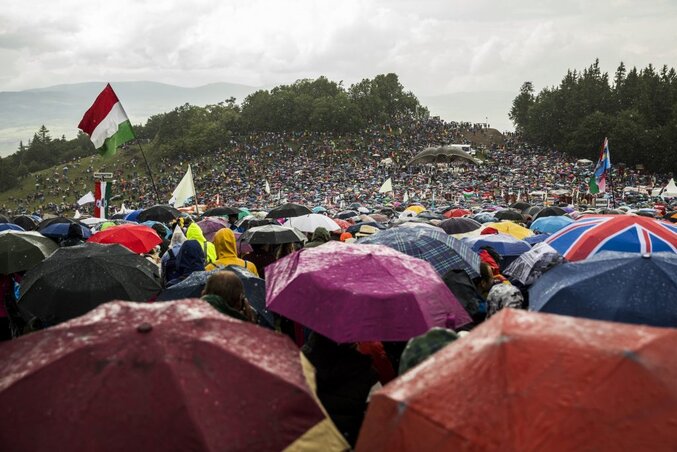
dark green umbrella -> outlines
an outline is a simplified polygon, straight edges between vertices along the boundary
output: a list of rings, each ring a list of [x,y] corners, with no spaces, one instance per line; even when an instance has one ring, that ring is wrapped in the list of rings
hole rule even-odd
[[[54,252],[58,247],[54,241],[36,232],[14,231],[4,231],[0,233],[0,274],[6,274],[28,270],[37,265]]]

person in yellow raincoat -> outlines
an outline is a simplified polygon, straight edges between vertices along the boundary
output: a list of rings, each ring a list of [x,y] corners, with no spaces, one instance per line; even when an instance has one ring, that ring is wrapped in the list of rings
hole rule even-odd
[[[207,241],[202,231],[196,223],[191,223],[188,227],[185,234],[187,240],[197,240],[202,247],[206,257],[206,261],[205,264],[210,264],[214,263],[217,259],[217,254],[215,246],[213,243]]]
[[[241,259],[237,255],[237,248],[236,239],[233,231],[227,228],[225,228],[218,231],[214,237],[214,245],[216,249],[216,253],[217,259],[206,267],[206,271],[210,271],[222,267],[233,265],[243,267],[258,277],[258,272],[254,263]]]

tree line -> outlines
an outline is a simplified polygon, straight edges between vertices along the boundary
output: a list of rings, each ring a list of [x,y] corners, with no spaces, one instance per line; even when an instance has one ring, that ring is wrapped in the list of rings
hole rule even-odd
[[[545,88],[535,95],[532,82],[525,82],[513,102],[509,115],[521,137],[531,144],[563,151],[579,158],[597,159],[604,136],[609,138],[612,163],[642,164],[651,171],[663,173],[677,173],[677,73],[674,68],[662,67],[659,71],[651,65],[639,70],[635,66],[630,70],[621,62],[612,78],[600,70],[598,59],[582,71],[569,70],[558,86]]]
[[[365,79],[346,88],[342,82],[329,81],[326,77],[299,80],[289,85],[281,85],[269,90],[259,90],[249,95],[239,106],[234,98],[203,107],[187,104],[180,106],[169,112],[153,115],[142,125],[134,125],[135,136],[149,146],[153,155],[194,155],[228,146],[232,138],[259,131],[311,131],[345,133],[354,133],[372,124],[382,124],[399,117],[426,117],[429,111],[421,105],[414,94],[405,90],[395,73],[377,75],[372,79]],[[0,192],[17,185],[20,178],[28,174],[96,152],[89,138],[82,131],[74,140],[53,139],[44,124],[25,146],[22,142],[16,153],[0,160]]]

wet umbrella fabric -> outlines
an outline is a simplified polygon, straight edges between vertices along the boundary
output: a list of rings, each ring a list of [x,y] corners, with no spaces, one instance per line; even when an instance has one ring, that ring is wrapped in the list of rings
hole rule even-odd
[[[322,227],[330,231],[336,231],[342,229],[335,221],[324,215],[318,214],[308,214],[306,215],[298,216],[290,218],[284,223],[284,226],[295,228],[303,232],[314,232],[318,227]]]
[[[541,218],[553,216],[561,216],[566,214],[567,212],[561,208],[553,206],[554,207],[547,207],[541,210],[534,216],[534,220]]]
[[[168,205],[156,205],[141,211],[136,219],[139,223],[151,220],[153,221],[157,221],[168,224],[181,215],[181,212],[177,209]]]
[[[216,207],[206,211],[203,215],[204,217],[215,216],[222,216],[237,215],[241,212],[237,208],[229,207]]]
[[[479,229],[482,224],[470,218],[451,218],[442,222],[439,226],[448,234],[458,234],[470,232]]]
[[[528,228],[534,231],[538,231],[544,233],[554,233],[562,229],[575,221],[567,216],[550,216],[536,219]]]
[[[154,229],[144,225],[132,224],[125,224],[110,227],[91,236],[88,240],[90,242],[104,244],[119,244],[127,248],[134,253],[141,254],[147,253],[157,245],[161,244],[162,240]]]
[[[204,217],[201,221],[197,222],[198,227],[199,227],[208,241],[213,241],[216,232],[229,226],[228,221],[224,218],[212,216],[213,217]]]
[[[240,241],[251,244],[278,244],[302,242],[307,239],[301,232],[293,228],[277,225],[266,225],[264,226],[260,226],[249,229],[242,234]]]
[[[472,237],[461,239],[467,242],[475,252],[479,252],[481,247],[486,246],[490,246],[495,249],[498,254],[502,256],[517,256],[531,249],[531,246],[523,240],[519,240],[510,235],[498,233],[500,234],[484,235],[476,237]]]
[[[79,228],[82,235],[82,238],[87,239],[92,236],[91,230],[87,227],[79,223],[57,223],[53,223],[39,230],[40,233],[45,236],[56,240],[60,240],[69,237],[70,228],[74,224]]]
[[[344,343],[377,340],[386,341],[401,341],[422,334],[434,326],[447,326],[460,327],[471,322],[470,317],[449,290],[430,264],[381,245],[368,246],[330,242],[322,246],[295,252],[266,267],[267,306],[270,310],[291,319],[336,342]]]
[[[10,223],[0,223],[0,232],[5,231],[25,231],[25,229],[20,226],[16,224]]]
[[[380,223],[376,222],[361,222],[350,226],[346,231],[354,235],[355,234],[359,231],[362,226],[370,226],[376,228],[380,230],[385,230],[386,226]]]
[[[669,253],[658,253],[648,256],[630,253],[604,252],[579,262],[565,264],[555,268],[536,281],[530,290],[530,310],[594,319],[666,327],[677,327],[677,255]]]
[[[523,211],[531,207],[531,204],[524,202],[517,202],[513,204],[510,207],[519,211]]]
[[[542,242],[533,246],[532,249],[522,254],[503,271],[503,275],[513,278],[524,285],[531,285],[546,272],[552,268],[565,262],[564,258],[553,248]]]
[[[292,203],[288,203],[277,207],[268,212],[265,218],[287,218],[300,216],[312,213],[312,211],[306,207],[302,205]]]
[[[50,218],[42,220],[37,226],[37,230],[40,232],[45,228],[54,224],[71,224],[73,223],[78,224],[82,224],[76,220],[63,217],[53,217],[55,218]]]
[[[112,244],[85,243],[81,245],[59,249],[41,263],[26,273],[22,282],[19,306],[49,325],[56,324],[84,314],[100,304],[116,299],[123,299],[133,301],[147,301],[156,295],[160,290],[158,270],[151,262],[120,245]]]
[[[20,215],[12,219],[12,223],[21,226],[24,230],[28,231],[32,230],[36,230],[38,225],[38,221],[31,216],[27,215]]]
[[[344,211],[340,212],[337,214],[337,218],[345,220],[359,216],[359,214],[357,211],[349,210],[348,211]]]
[[[124,215],[123,219],[129,221],[138,222],[139,215],[144,211],[142,209],[138,209],[128,213]],[[149,220],[147,221],[151,221],[153,220]]]
[[[0,233],[0,274],[8,274],[28,270],[34,267],[59,248],[54,241],[34,231],[5,231]]]
[[[492,228],[498,231],[498,232],[510,235],[519,240],[523,240],[528,237],[534,235],[533,231],[511,221],[502,221],[498,222],[488,223],[483,224],[484,228]]]
[[[524,219],[521,213],[517,211],[509,209],[505,209],[495,213],[494,216],[497,220],[508,220],[512,221],[523,222]]]
[[[0,425],[0,440],[6,450],[50,450],[54,448],[71,451],[172,450],[216,451],[225,449],[241,451],[260,450],[345,450],[347,446],[316,400],[313,392],[314,370],[287,337],[223,315],[201,300],[182,300],[168,303],[141,304],[117,301],[101,306],[89,314],[62,325],[23,337],[0,349],[0,415],[13,422]]]
[[[524,241],[528,243],[533,246],[538,243],[539,243],[543,242],[549,238],[552,234],[548,233],[542,233],[536,235],[525,238]]]
[[[670,425],[677,416],[677,361],[673,358],[677,344],[677,330],[629,325],[504,309],[471,332],[468,336],[449,345],[372,396],[356,449],[360,452],[406,450],[429,451],[452,450],[661,450],[677,442],[677,429],[656,427]],[[618,428],[621,424],[633,428]]]
[[[265,321],[268,327],[275,327],[275,321],[274,316],[267,310],[265,300],[265,281],[241,267],[229,265],[225,267],[210,271],[194,272],[183,281],[164,290],[160,294],[156,300],[163,301],[177,300],[185,298],[199,298],[206,284],[207,280],[210,276],[223,270],[228,270],[232,271],[236,274],[243,284],[247,301]]]
[[[444,275],[450,270],[464,270],[470,278],[479,278],[480,257],[460,240],[450,237],[443,232],[420,227],[418,228],[394,228],[360,239],[358,243],[366,245],[382,245],[387,246],[407,255],[427,261],[433,266],[440,276]]]

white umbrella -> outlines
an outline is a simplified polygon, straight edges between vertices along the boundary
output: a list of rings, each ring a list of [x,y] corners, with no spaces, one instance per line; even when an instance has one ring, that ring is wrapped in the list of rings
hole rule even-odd
[[[286,226],[294,227],[303,232],[314,232],[319,227],[323,227],[330,231],[340,230],[341,228],[337,223],[325,215],[317,214],[307,214],[301,216],[289,218],[284,224]]]

